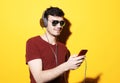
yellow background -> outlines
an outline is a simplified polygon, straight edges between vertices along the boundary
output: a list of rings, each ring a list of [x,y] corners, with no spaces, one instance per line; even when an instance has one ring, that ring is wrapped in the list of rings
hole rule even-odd
[[[72,54],[77,53],[78,53],[80,49],[85,48],[89,50],[87,54],[87,77],[95,79],[99,74],[101,74],[100,78],[99,83],[120,83],[120,79],[119,81],[120,75],[120,41],[120,8],[119,10],[120,1],[118,0],[1,0],[0,3],[0,83],[29,83],[29,77],[28,68],[26,64],[25,63],[25,48],[26,40],[31,37],[44,33],[39,25],[39,20],[41,16],[43,11],[48,7],[53,6],[57,6],[63,9],[65,13],[65,17],[70,21],[72,25],[71,24],[70,30],[72,33],[69,38],[66,45],[70,50]],[[83,63],[79,69],[70,72],[69,81],[71,83],[77,83],[83,80],[84,76],[84,74],[85,64]]]

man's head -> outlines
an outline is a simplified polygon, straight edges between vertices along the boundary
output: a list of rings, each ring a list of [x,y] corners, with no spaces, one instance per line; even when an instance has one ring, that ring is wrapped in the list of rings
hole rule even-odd
[[[45,27],[47,27],[48,23],[48,19],[49,15],[59,17],[64,17],[64,12],[62,11],[63,10],[57,7],[49,7],[51,8],[47,8],[43,13],[42,18],[42,24],[43,22],[42,26]],[[55,26],[55,24],[54,23],[58,23],[56,21],[52,23],[54,24],[52,25]],[[62,26],[62,21],[61,24]]]
[[[42,27],[46,27],[47,31],[47,33],[48,31],[50,35],[51,34],[55,36],[56,36],[60,35],[60,31],[61,32],[63,27],[65,24],[64,17],[64,13],[60,8],[56,7],[49,7],[51,8],[47,8],[44,12],[42,16]]]

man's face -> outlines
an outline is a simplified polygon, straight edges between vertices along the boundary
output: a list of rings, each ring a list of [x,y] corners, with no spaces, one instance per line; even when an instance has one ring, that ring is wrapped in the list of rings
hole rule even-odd
[[[47,31],[50,35],[55,36],[59,36],[61,31],[62,31],[64,24],[65,26],[64,19],[63,17],[54,16],[48,15],[48,20]]]

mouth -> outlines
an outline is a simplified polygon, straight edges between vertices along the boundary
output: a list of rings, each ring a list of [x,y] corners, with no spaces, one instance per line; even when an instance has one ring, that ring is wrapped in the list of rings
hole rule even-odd
[[[61,32],[62,30],[63,29],[58,27],[54,29],[56,32]]]
[[[55,29],[56,32],[59,33],[63,30],[61,29]]]

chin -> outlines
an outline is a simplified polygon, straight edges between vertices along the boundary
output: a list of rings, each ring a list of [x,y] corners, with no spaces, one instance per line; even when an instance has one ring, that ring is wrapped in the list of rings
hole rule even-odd
[[[53,35],[56,36],[56,37],[60,35],[60,33],[55,34]]]
[[[59,36],[61,32],[57,32],[54,34]]]

